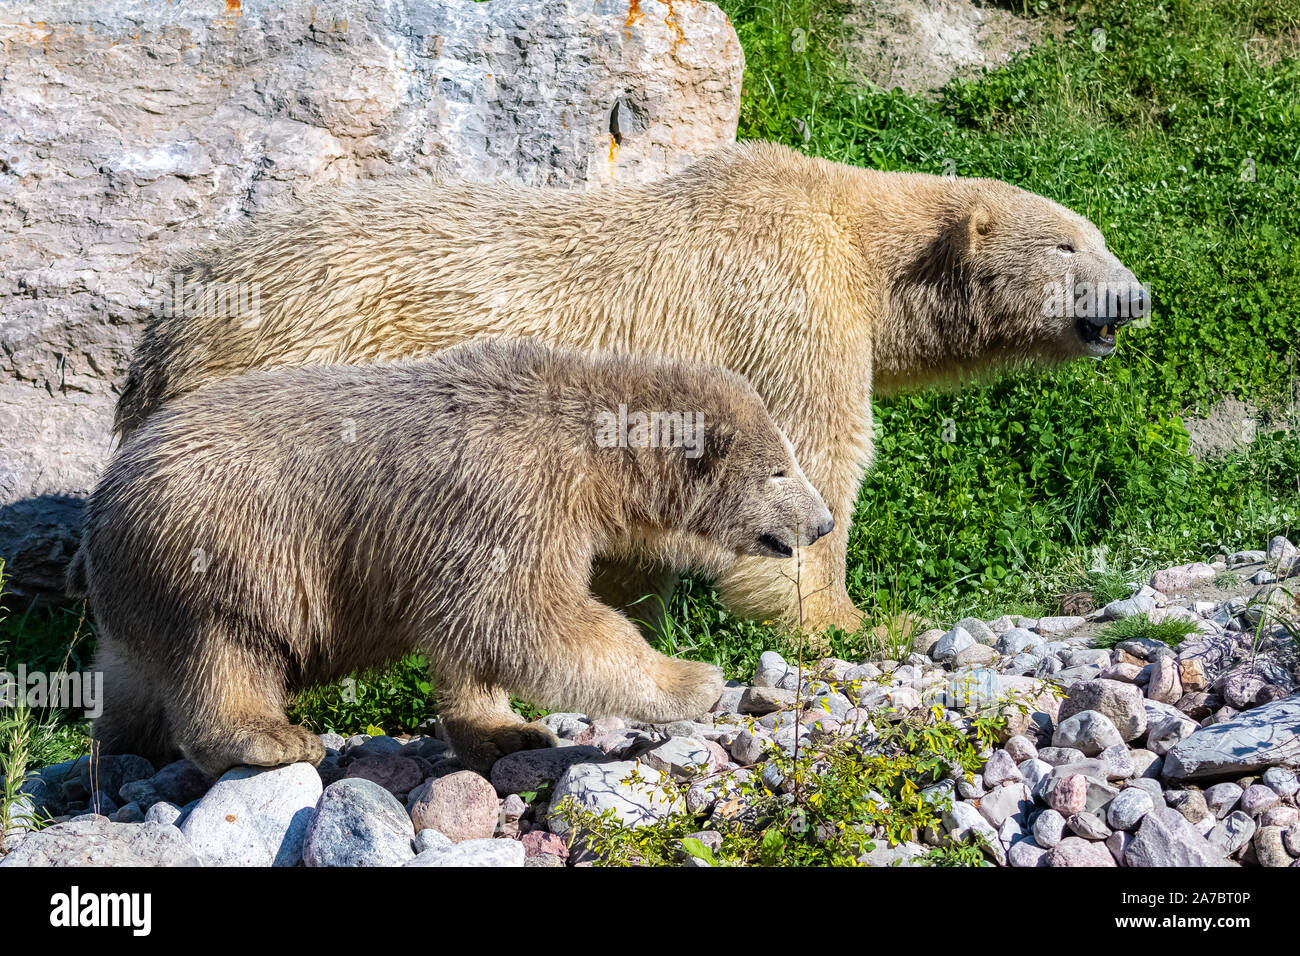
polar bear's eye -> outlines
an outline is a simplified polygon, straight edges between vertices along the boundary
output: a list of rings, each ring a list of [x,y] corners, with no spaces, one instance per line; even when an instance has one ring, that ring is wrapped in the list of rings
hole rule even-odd
[[[1075,250],[1074,246],[1069,243],[1062,243],[1057,246],[1057,250],[1067,253],[1073,254]]]
[[[775,479],[787,477],[787,472],[783,469],[779,469],[773,473],[771,477]]]

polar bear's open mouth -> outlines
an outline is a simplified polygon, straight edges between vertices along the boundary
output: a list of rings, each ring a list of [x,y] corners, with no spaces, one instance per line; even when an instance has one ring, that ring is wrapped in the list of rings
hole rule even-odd
[[[1119,323],[1096,325],[1088,318],[1081,318],[1076,321],[1076,331],[1087,352],[1093,355],[1107,355],[1114,351],[1116,344],[1116,334]]]
[[[787,558],[793,556],[793,549],[787,544],[775,536],[769,533],[760,535],[757,542],[774,556]]]

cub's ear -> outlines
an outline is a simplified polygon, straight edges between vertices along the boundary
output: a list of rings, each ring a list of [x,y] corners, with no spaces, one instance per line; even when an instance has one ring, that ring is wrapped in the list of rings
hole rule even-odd
[[[967,230],[968,240],[972,245],[976,243],[982,238],[990,234],[994,225],[993,211],[982,201],[976,200],[972,205],[967,215]]]
[[[704,425],[703,436],[698,455],[686,459],[691,474],[695,477],[706,477],[712,474],[724,464],[733,447],[736,437],[736,430],[720,425]]]

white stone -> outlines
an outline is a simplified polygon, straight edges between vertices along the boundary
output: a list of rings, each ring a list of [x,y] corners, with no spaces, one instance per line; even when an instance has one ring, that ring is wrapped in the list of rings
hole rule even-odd
[[[708,747],[703,742],[687,737],[673,737],[642,755],[641,760],[646,765],[682,781],[711,772],[716,768],[716,761]]]
[[[934,660],[940,662],[948,662],[954,660],[958,653],[975,645],[976,641],[972,635],[964,628],[957,626],[945,633],[933,647],[930,652],[930,657]]]
[[[205,866],[296,866],[302,858],[303,842],[322,791],[322,781],[314,767],[304,762],[275,768],[237,767],[224,774],[200,800],[186,818],[180,829]]]
[[[1042,618],[1038,619],[1036,630],[1043,635],[1054,635],[1066,633],[1077,628],[1085,623],[1085,619],[1080,616],[1062,616]]]
[[[1096,756],[1111,746],[1122,745],[1123,741],[1113,722],[1099,711],[1085,710],[1063,720],[1058,724],[1053,736],[1053,745],[1057,747],[1068,747],[1077,749],[1089,757]]]
[[[1131,831],[1137,827],[1143,817],[1156,807],[1151,795],[1142,788],[1130,787],[1121,791],[1107,807],[1106,816],[1109,826],[1117,830]]]
[[[1153,574],[1149,582],[1151,587],[1167,594],[1171,594],[1213,581],[1218,574],[1213,567],[1203,562],[1195,562],[1158,571]]]
[[[617,819],[627,826],[636,827],[648,825],[668,814],[682,810],[682,798],[668,788],[663,773],[635,761],[617,761],[604,763],[577,764],[569,768],[557,783],[552,798],[548,826],[551,831],[565,837],[570,825],[553,811],[569,796],[579,808],[600,814],[612,808]]]
[[[523,843],[513,839],[470,839],[445,848],[425,850],[403,865],[408,867],[524,867],[526,853]]]
[[[950,807],[942,811],[942,821],[945,828],[954,839],[961,841],[973,835],[977,835],[982,838],[984,850],[1000,864],[1005,864],[1006,856],[997,832],[977,809],[967,802],[953,802]]]

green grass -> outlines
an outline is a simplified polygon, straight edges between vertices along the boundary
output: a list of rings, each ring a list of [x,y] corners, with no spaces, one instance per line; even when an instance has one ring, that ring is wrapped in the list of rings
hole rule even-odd
[[[30,709],[16,684],[18,663],[25,663],[29,670],[51,671],[62,668],[80,669],[81,661],[76,655],[86,629],[78,614],[75,624],[67,610],[26,613],[16,621],[7,618],[4,608],[4,561],[0,558],[0,671],[5,673],[5,686],[0,686],[0,851],[5,849],[5,833],[12,829],[33,828],[43,822],[26,812],[19,800],[21,786],[30,771],[85,754],[86,724],[77,717],[54,708]]]
[[[302,692],[292,702],[288,712],[289,719],[308,727],[318,733],[333,732],[348,735],[359,733],[378,735],[409,731],[431,714],[434,708],[434,695],[423,656],[411,653],[390,666],[359,674],[347,681]]]
[[[1058,200],[1097,222],[1115,252],[1153,292],[1156,307],[1149,328],[1129,330],[1111,359],[1002,378],[957,392],[928,391],[876,402],[877,462],[864,484],[850,541],[848,584],[852,597],[880,623],[905,610],[940,620],[1013,611],[1049,613],[1062,593],[1090,584],[1102,599],[1128,596],[1122,585],[1143,570],[1228,549],[1259,547],[1274,533],[1294,535],[1300,524],[1300,436],[1265,430],[1247,451],[1204,464],[1191,459],[1182,418],[1230,394],[1264,407],[1278,406],[1297,392],[1300,331],[1300,64],[1279,39],[1300,30],[1300,6],[1293,0],[1111,0],[1049,9],[1073,27],[1061,40],[1049,39],[1001,70],[950,83],[937,98],[866,89],[846,81],[841,21],[835,0],[721,0],[747,54],[740,137],[775,139],[823,157],[860,166],[999,178]],[[748,677],[762,649],[793,650],[773,629],[731,618],[703,581],[688,581],[673,598],[663,650],[721,663],[731,676]],[[423,672],[410,661],[360,679],[354,701],[332,688],[301,696],[294,715],[323,730],[408,729],[432,701]],[[11,660],[60,657],[73,627],[69,618],[32,616],[0,627]],[[866,636],[832,635],[839,655],[898,654],[903,648]],[[957,425],[955,443],[938,437],[949,418]],[[1105,50],[1094,50],[1093,29],[1106,32]],[[78,666],[91,644],[88,638],[75,649]]]
[[[1241,576],[1233,571],[1229,570],[1225,570],[1217,575],[1214,581],[1214,586],[1224,590],[1231,590],[1242,586],[1243,580]]]
[[[0,558],[0,670],[16,681],[19,663],[25,665],[28,671],[57,672],[87,670],[90,665],[89,651],[93,646],[92,629],[78,608],[27,608],[22,614],[10,615],[5,608],[5,583],[4,562]],[[0,707],[0,772],[9,775],[9,767],[39,768],[84,754],[88,722],[81,717],[56,708],[28,709],[21,700]]]
[[[1133,590],[1128,584],[1146,575],[1136,576],[1129,572],[1124,572],[1113,569],[1106,569],[1089,572],[1086,587],[1093,593],[1099,607],[1112,601],[1126,599],[1132,596]]]
[[[1093,641],[1093,646],[1102,649],[1110,649],[1126,640],[1147,639],[1159,641],[1173,647],[1178,647],[1189,635],[1197,632],[1196,622],[1179,619],[1168,619],[1154,624],[1146,615],[1138,614],[1116,621],[1103,630]]]

